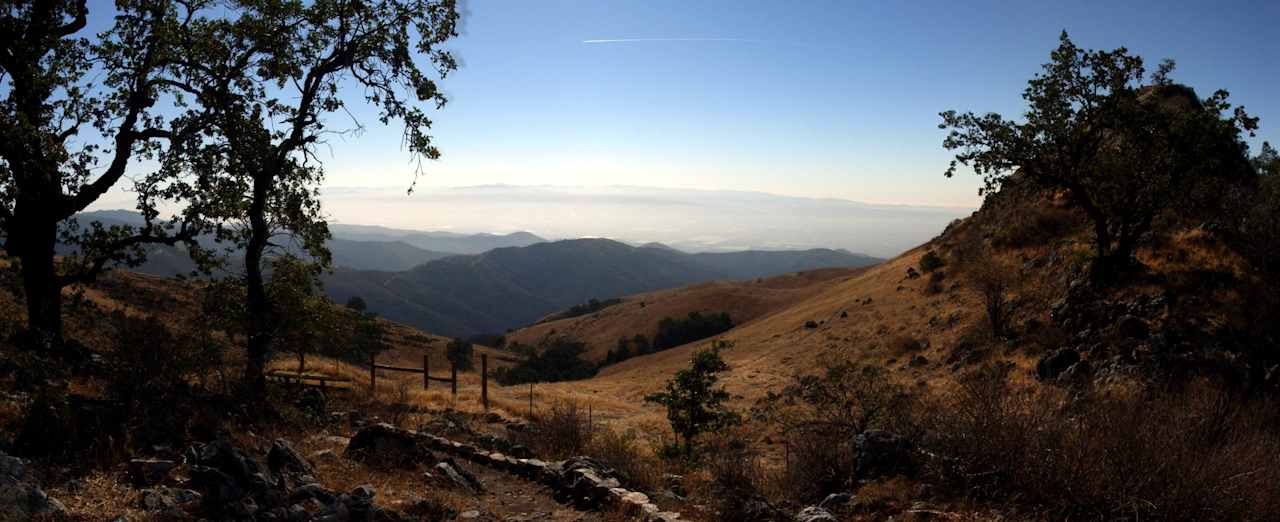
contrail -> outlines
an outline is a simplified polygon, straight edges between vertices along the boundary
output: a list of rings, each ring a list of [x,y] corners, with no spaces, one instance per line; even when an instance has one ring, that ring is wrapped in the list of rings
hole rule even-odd
[[[582,41],[583,44],[629,43],[656,42],[750,42],[761,43],[765,40],[737,38],[620,38],[618,39],[591,39]]]

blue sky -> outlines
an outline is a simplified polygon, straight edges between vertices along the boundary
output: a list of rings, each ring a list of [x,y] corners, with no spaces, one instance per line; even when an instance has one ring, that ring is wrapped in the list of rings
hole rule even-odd
[[[950,156],[941,148],[937,112],[948,109],[1020,113],[1022,88],[1056,44],[1059,31],[1067,29],[1079,45],[1091,48],[1126,46],[1153,65],[1166,56],[1178,60],[1176,79],[1196,87],[1203,96],[1223,87],[1263,121],[1260,140],[1280,141],[1280,28],[1280,1],[1217,5],[1204,2],[731,2],[601,1],[545,2],[484,0],[468,2],[463,36],[451,44],[463,66],[442,84],[452,101],[434,117],[443,160],[428,165],[419,187],[494,184],[599,186],[630,185],[761,191],[800,196],[835,197],[871,202],[975,206],[977,181],[971,177],[947,180],[941,175]],[[383,128],[366,108],[354,110],[368,130],[359,136],[331,139],[322,151],[331,187],[408,188],[414,167],[400,147],[399,128]],[[669,39],[629,42],[583,43],[592,39]],[[335,115],[335,126],[350,123]]]

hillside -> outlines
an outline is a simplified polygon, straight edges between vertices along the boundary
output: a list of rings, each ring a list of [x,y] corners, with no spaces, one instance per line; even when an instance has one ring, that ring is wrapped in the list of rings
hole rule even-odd
[[[652,338],[659,322],[665,318],[682,318],[693,312],[726,312],[736,324],[741,325],[783,310],[828,289],[831,285],[860,273],[866,269],[844,268],[830,268],[794,273],[747,281],[718,281],[624,297],[621,303],[605,307],[600,311],[579,316],[546,321],[517,330],[506,336],[507,342],[535,346],[544,336],[554,333],[568,335],[587,344],[589,349],[585,357],[594,361],[602,360],[620,337],[630,338],[637,334]]]
[[[862,266],[875,262],[873,258],[833,251],[770,252],[766,253],[746,252],[714,255],[688,254],[668,249],[638,248],[605,239],[579,239],[537,244],[521,248],[501,248],[476,256],[458,256],[430,262],[400,273],[339,270],[325,278],[325,289],[335,301],[342,302],[356,295],[365,299],[371,310],[389,318],[444,335],[466,336],[485,333],[497,333],[533,323],[549,314],[592,299],[634,294],[710,281],[770,275],[795,267]]]
[[[531,233],[522,231],[505,234],[492,234],[488,233],[466,234],[447,232],[434,232],[407,230],[368,225],[332,224],[329,229],[335,238],[357,241],[372,241],[401,242],[421,249],[456,254],[479,254],[496,248],[515,247],[522,247],[544,242],[545,239]]]

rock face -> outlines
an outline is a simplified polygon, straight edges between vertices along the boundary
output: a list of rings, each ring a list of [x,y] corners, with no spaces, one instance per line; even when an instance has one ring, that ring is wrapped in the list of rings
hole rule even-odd
[[[483,484],[472,474],[463,467],[451,459],[447,458],[439,463],[432,469],[439,474],[439,479],[454,487],[474,493],[479,493],[483,491]]]
[[[275,439],[270,449],[267,458],[268,467],[275,473],[287,471],[311,475],[315,473],[312,466],[307,460],[297,453],[288,441],[283,439]]]
[[[881,476],[910,473],[914,469],[913,448],[909,441],[895,434],[881,430],[868,430],[856,436],[854,440],[856,452],[855,459],[856,470],[859,478],[872,478]]]
[[[1146,321],[1133,315],[1123,315],[1116,324],[1116,330],[1118,334],[1131,339],[1140,340],[1144,340],[1148,338],[1150,334],[1150,327]]]
[[[30,520],[39,515],[51,515],[64,514],[67,510],[60,502],[47,496],[39,486],[31,474],[26,461],[0,453],[0,520]]]

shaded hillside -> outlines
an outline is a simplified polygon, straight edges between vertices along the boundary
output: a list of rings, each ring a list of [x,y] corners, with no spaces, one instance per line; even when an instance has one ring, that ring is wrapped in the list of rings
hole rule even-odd
[[[835,266],[869,264],[873,259],[832,251],[832,255],[814,255],[814,251],[757,253],[747,252],[707,256],[686,254],[669,249],[637,248],[606,239],[581,239],[536,244],[528,247],[497,249],[478,256],[460,256],[434,261],[402,273],[386,273],[339,270],[326,278],[326,291],[338,302],[357,295],[364,298],[373,312],[442,334],[463,336],[484,333],[496,333],[531,324],[553,312],[596,298],[627,295],[709,281],[777,274],[767,269],[830,263]]]
[[[620,337],[630,338],[638,334],[652,339],[660,321],[666,318],[683,318],[692,312],[726,312],[736,324],[741,325],[785,309],[826,290],[831,285],[860,273],[864,269],[846,268],[833,268],[775,276],[757,280],[741,281],[718,281],[624,297],[622,302],[582,316],[552,320],[520,329],[506,336],[508,342],[534,346],[542,338],[551,333],[566,334],[587,344],[589,349],[585,357],[594,361],[601,361]]]

